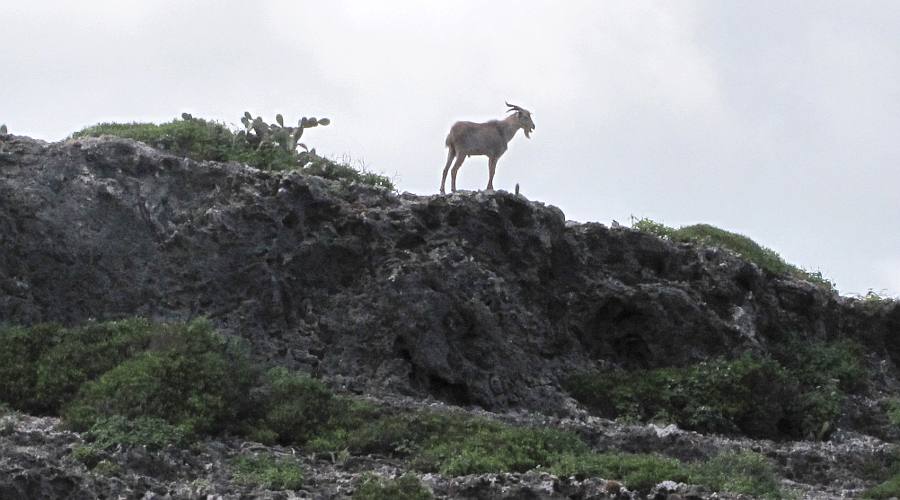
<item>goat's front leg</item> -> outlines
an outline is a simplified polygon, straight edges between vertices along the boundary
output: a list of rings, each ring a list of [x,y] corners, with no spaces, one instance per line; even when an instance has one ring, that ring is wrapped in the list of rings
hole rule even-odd
[[[489,158],[489,181],[487,186],[487,190],[492,191],[494,190],[492,182],[495,174],[497,162],[498,162],[498,158]]]
[[[454,148],[450,147],[448,154],[447,160],[443,171],[441,184],[440,191],[441,194],[445,194],[445,184],[447,175],[456,152]]]
[[[457,173],[462,164],[466,157],[464,154],[460,154],[457,158],[451,172],[451,191],[456,193],[456,183]]]

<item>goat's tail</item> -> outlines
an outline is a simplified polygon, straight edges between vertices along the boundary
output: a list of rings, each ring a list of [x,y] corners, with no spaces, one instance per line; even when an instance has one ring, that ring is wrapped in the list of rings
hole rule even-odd
[[[445,147],[452,148],[451,138],[451,134],[448,134],[448,135],[445,141]]]

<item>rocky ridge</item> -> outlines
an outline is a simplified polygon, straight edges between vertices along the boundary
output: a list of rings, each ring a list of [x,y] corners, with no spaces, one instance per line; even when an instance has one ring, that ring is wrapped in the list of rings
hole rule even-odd
[[[878,374],[877,391],[896,393],[900,340],[900,307],[895,303],[868,305],[797,279],[770,274],[725,250],[670,242],[629,228],[567,222],[559,209],[504,192],[433,196],[399,195],[362,185],[346,185],[295,173],[267,173],[240,165],[199,162],[172,156],[130,140],[107,138],[48,143],[6,134],[0,142],[0,322],[27,324],[50,321],[70,324],[138,315],[165,320],[207,316],[224,332],[248,338],[258,356],[315,374],[344,390],[386,400],[431,401],[494,412],[518,422],[552,418],[554,424],[580,428],[597,448],[663,452],[672,456],[694,457],[706,450],[757,448],[780,463],[785,476],[818,498],[851,494],[867,484],[860,470],[878,463],[893,445],[864,434],[883,425],[862,412],[849,416],[829,443],[780,443],[703,436],[678,430],[667,433],[650,426],[627,426],[587,416],[561,388],[561,380],[572,372],[613,364],[628,368],[679,366],[747,351],[762,352],[788,332],[814,341],[848,335],[865,345]],[[5,471],[40,466],[64,470],[65,452],[79,436],[56,431],[52,420],[20,416],[3,439]],[[605,494],[605,482],[577,486],[557,484],[543,498]],[[470,481],[527,483],[537,493],[549,478],[508,475]],[[145,491],[192,497],[177,478],[156,489],[151,478]],[[463,498],[452,479],[426,478],[436,493]],[[337,468],[331,485],[309,495],[340,496],[338,477],[349,469]],[[42,471],[40,489],[69,481]],[[476,489],[470,498],[490,498],[495,490]],[[215,494],[242,495],[248,492],[214,489]],[[207,450],[203,460],[216,464],[219,457]],[[207,470],[209,484],[222,483]],[[241,444],[208,443],[233,449]],[[120,492],[107,484],[106,495]],[[863,400],[850,410],[872,404]]]

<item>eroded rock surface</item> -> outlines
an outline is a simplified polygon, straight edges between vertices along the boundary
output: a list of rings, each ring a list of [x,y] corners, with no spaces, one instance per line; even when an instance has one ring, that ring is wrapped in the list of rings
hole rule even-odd
[[[750,350],[760,352],[789,333],[819,341],[847,334],[865,345],[877,372],[879,390],[897,390],[896,364],[900,361],[900,305],[852,301],[801,280],[770,274],[724,250],[670,242],[632,229],[567,222],[559,209],[502,192],[428,196],[403,195],[291,173],[267,173],[236,164],[197,162],[169,155],[128,139],[100,138],[49,144],[22,137],[0,135],[0,322],[30,324],[50,321],[71,324],[139,315],[168,321],[206,315],[224,332],[247,338],[258,356],[316,374],[345,390],[387,397],[433,398],[452,404],[501,412],[526,411],[557,419],[553,425],[576,426],[600,449],[659,452],[689,460],[718,449],[758,449],[777,462],[783,474],[817,499],[859,493],[866,482],[860,477],[885,444],[862,433],[886,427],[864,411],[849,416],[831,443],[771,443],[678,432],[661,435],[648,426],[630,427],[585,417],[560,388],[560,380],[575,371],[612,364],[634,369],[676,366]],[[135,477],[99,478],[72,465],[65,454],[80,438],[39,419],[33,438],[20,422],[2,441],[0,496],[65,497],[168,496],[248,495],[225,484],[221,460],[241,443],[219,443],[192,457],[173,451],[164,453],[172,475],[140,475],[140,457],[119,457]],[[458,498],[605,498],[607,483],[549,478],[535,474],[470,478],[424,478],[436,494]],[[311,462],[310,468],[323,474],[317,490],[295,494],[339,497],[352,490],[355,472]],[[687,498],[694,493],[675,489],[670,494]]]
[[[674,244],[637,231],[594,224],[567,224],[561,210],[503,192],[432,196],[397,195],[363,186],[345,186],[313,176],[261,172],[235,164],[200,163],[168,155],[131,140],[104,138],[49,144],[5,135],[0,180],[0,319],[25,324],[48,321],[71,323],[136,315],[167,319],[207,315],[224,330],[250,339],[258,354],[338,380],[353,390],[433,396],[452,403],[496,409],[519,407],[553,413],[562,408],[558,381],[563,374],[610,360],[630,368],[679,365],[748,349],[764,349],[768,341],[792,332],[812,338],[826,338],[848,330],[896,363],[900,350],[900,307],[875,312],[852,307],[838,296],[802,281],[770,275],[724,250]]]

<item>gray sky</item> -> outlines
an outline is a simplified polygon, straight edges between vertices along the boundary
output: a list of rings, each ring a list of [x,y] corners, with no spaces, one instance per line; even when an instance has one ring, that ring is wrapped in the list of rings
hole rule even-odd
[[[779,252],[788,261],[831,277],[845,295],[873,290],[900,295],[900,168],[900,1],[737,2],[733,1],[441,1],[129,1],[31,2],[0,0],[0,68],[0,119],[12,132],[54,141],[97,121],[168,121],[184,112],[235,123],[245,109],[270,119],[278,112],[295,121],[300,115],[331,117],[333,125],[308,132],[307,142],[326,155],[345,156],[396,178],[399,189],[422,194],[437,193],[446,152],[442,143],[451,124],[460,119],[480,121],[504,116],[504,99],[532,110],[537,128],[530,141],[518,134],[500,161],[494,187],[510,190],[518,182],[526,196],[559,206],[571,220],[627,223],[631,214],[676,225],[705,222],[742,233]],[[474,156],[460,170],[460,189],[482,189],[487,181],[486,159]]]

